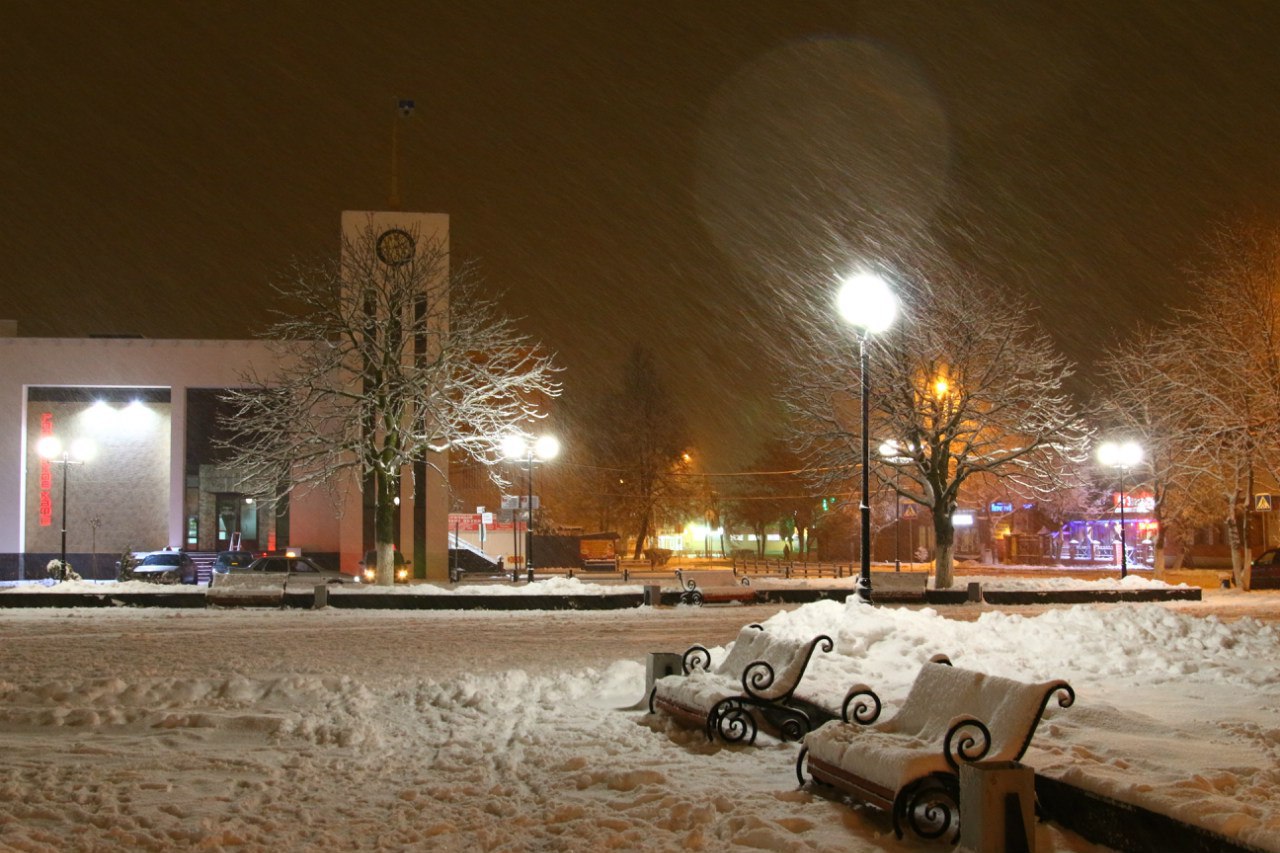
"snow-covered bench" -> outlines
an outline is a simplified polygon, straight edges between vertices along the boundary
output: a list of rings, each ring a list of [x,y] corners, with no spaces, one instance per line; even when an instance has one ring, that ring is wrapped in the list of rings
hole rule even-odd
[[[917,836],[939,838],[959,819],[959,762],[1018,761],[1026,750],[1049,701],[1056,693],[1059,706],[1068,708],[1074,701],[1074,691],[1065,680],[1029,683],[951,666],[941,655],[923,666],[899,709],[891,719],[876,724],[882,707],[880,698],[866,685],[856,685],[847,692],[842,708],[842,721],[832,721],[805,736],[796,766],[797,776],[804,785],[803,764],[807,756],[811,778],[890,812],[895,833],[901,838],[904,819]]]
[[[872,600],[891,601],[921,601],[925,599],[929,576],[928,572],[896,572],[872,571],[871,576]]]
[[[699,570],[680,568],[675,571],[677,582],[682,590],[680,598],[681,603],[699,605],[708,602],[739,602],[750,603],[755,601],[755,593],[750,588],[750,578],[737,576],[734,572],[725,570]]]
[[[657,680],[649,698],[650,713],[660,710],[683,722],[703,726],[709,740],[717,734],[725,741],[753,743],[759,728],[764,727],[784,740],[798,740],[813,728],[810,717],[804,710],[789,705],[816,647],[827,653],[833,649],[833,640],[822,634],[806,642],[783,638],[767,632],[760,625],[750,625],[742,629],[725,659],[714,669],[710,667],[710,654],[705,647],[696,644],[685,652],[682,661],[683,675],[671,675]]]
[[[242,572],[214,573],[206,594],[208,603],[216,605],[269,607],[282,605],[288,573]]]

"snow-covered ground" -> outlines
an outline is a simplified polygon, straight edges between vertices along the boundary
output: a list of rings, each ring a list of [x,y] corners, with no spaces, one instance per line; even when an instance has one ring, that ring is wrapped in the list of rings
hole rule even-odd
[[[895,608],[825,602],[793,607],[643,608],[606,612],[104,609],[0,609],[0,848],[17,850],[236,849],[631,850],[900,850],[919,846],[894,840],[882,816],[797,790],[792,768],[797,747],[762,738],[755,748],[708,744],[702,734],[626,709],[643,696],[645,653],[704,643],[718,656],[746,622],[803,638],[826,632],[836,640],[835,653],[815,656],[804,689],[834,706],[854,680],[874,685],[893,707],[927,657],[944,651],[959,665],[1026,679],[1068,678],[1078,693],[1073,708],[1050,708],[1026,759],[1041,772],[1187,820],[1264,849],[1280,850],[1280,674],[1276,666],[1280,593],[1207,592],[1203,603],[1018,608]],[[1055,824],[1039,826],[1040,850],[1097,849]]]

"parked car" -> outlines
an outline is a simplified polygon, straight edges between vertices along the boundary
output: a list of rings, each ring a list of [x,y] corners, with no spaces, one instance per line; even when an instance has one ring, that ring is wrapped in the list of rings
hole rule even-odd
[[[1253,561],[1251,572],[1251,589],[1275,589],[1280,588],[1280,549],[1269,549]]]
[[[300,555],[281,555],[261,557],[243,566],[229,566],[228,571],[219,573],[211,578],[211,586],[217,586],[222,578],[230,576],[248,575],[269,576],[283,576],[287,582],[292,584],[313,585],[332,583],[359,582],[358,578],[333,570],[322,567],[309,557]]]
[[[167,584],[181,583],[194,585],[197,581],[197,567],[189,555],[183,551],[165,550],[150,553],[142,557],[139,563],[133,570],[133,577],[138,580]]]
[[[377,554],[375,549],[366,552],[364,559],[358,564],[360,577],[367,583],[373,583],[376,579]],[[394,578],[396,583],[407,583],[410,575],[410,570],[407,562],[399,550],[393,550],[393,556]]]
[[[245,567],[256,559],[256,555],[250,551],[237,550],[219,552],[212,566],[212,571],[219,574],[226,573],[231,567]]]

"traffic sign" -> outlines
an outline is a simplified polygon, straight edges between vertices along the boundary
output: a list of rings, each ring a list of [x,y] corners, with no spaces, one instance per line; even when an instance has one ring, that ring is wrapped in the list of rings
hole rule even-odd
[[[1272,511],[1272,495],[1269,493],[1258,493],[1254,495],[1254,512],[1268,512]]]
[[[908,503],[903,506],[900,517],[901,519],[906,520],[915,519],[917,515],[916,505],[913,503]]]

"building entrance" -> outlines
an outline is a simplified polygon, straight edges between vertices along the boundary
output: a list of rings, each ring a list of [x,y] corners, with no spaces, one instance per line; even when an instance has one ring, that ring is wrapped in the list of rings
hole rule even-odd
[[[216,549],[220,551],[231,549],[233,541],[238,539],[240,550],[259,550],[259,539],[258,508],[253,499],[239,493],[216,493],[216,508],[217,530]]]

